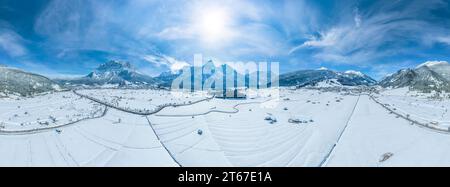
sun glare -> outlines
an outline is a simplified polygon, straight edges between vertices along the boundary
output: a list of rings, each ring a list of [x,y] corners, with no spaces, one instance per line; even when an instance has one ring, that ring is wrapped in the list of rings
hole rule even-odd
[[[205,42],[209,43],[213,43],[224,42],[231,37],[231,31],[230,27],[231,23],[231,18],[229,14],[225,9],[217,8],[211,8],[199,14],[198,23],[198,27],[201,39]]]

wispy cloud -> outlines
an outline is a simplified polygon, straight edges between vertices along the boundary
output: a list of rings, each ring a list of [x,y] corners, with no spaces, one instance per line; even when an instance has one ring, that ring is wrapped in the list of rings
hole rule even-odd
[[[172,71],[170,72],[174,73],[186,66],[190,66],[189,65],[187,62],[178,60],[172,57],[164,55],[160,56],[157,56],[152,54],[148,54],[141,57],[148,62],[153,64],[157,66],[158,67],[163,66],[167,67]]]
[[[162,39],[169,40],[189,39],[191,39],[195,36],[194,31],[190,28],[183,28],[176,26],[172,27],[165,28],[160,32],[156,34],[157,37]],[[141,33],[145,33],[143,30]]]
[[[290,50],[291,55],[297,51],[309,48],[313,48],[318,49],[316,53],[311,55],[319,60],[328,61],[339,63],[362,64],[373,63],[381,58],[395,55],[413,53],[417,48],[412,49],[407,46],[408,43],[413,43],[419,47],[432,44],[433,40],[446,43],[450,40],[444,35],[450,33],[450,29],[443,28],[441,25],[427,19],[433,19],[433,15],[429,12],[440,8],[444,2],[440,1],[432,1],[425,3],[421,1],[415,1],[411,4],[404,2],[401,5],[394,3],[387,5],[376,4],[375,6],[362,12],[356,7],[353,12],[353,20],[349,21],[344,20],[328,29],[322,32]],[[424,20],[415,16],[417,15],[423,16]],[[338,16],[344,18],[348,18],[351,16]]]
[[[161,54],[179,59],[191,59],[193,54],[197,53],[226,60],[237,60],[248,59],[259,60],[269,57],[285,56],[290,47],[290,37],[307,30],[308,25],[314,22],[315,16],[314,8],[308,7],[306,3],[299,1],[273,2],[269,1],[248,1],[230,0],[217,2],[200,0],[188,1],[139,1],[113,2],[100,0],[87,2],[80,0],[67,1],[61,0],[52,0],[37,18],[34,27],[35,32],[46,39],[42,46],[52,51],[59,60],[63,60],[81,52],[98,51],[116,56],[128,56],[132,59],[146,60],[143,56],[150,54]],[[216,9],[226,12],[227,24],[213,41],[207,41],[209,36],[203,31],[209,27],[203,24],[204,19],[215,15],[207,15],[208,11],[214,13]],[[205,23],[215,24],[213,19]],[[211,32],[217,32],[212,27]],[[173,63],[178,65],[183,63]]]
[[[279,61],[281,70],[288,70],[326,66],[331,69],[346,67],[353,69],[370,71],[374,74],[380,70],[375,66],[383,66],[385,71],[390,71],[389,67],[396,68],[398,63],[408,60],[415,65],[428,59],[440,59],[449,61],[450,43],[450,14],[448,2],[444,0],[430,0],[364,1],[354,0],[332,1],[301,1],[229,0],[219,1],[197,0],[174,0],[158,1],[150,0],[117,1],[99,0],[94,1],[76,0],[52,0],[43,4],[42,9],[36,10],[36,15],[15,5],[0,5],[9,9],[4,14],[20,12],[29,19],[35,21],[33,25],[22,25],[22,21],[11,19],[1,21],[14,23],[14,26],[0,32],[0,57],[14,58],[27,56],[27,60],[39,62],[56,69],[73,69],[77,72],[85,72],[110,58],[129,61],[151,74],[174,69],[191,62],[193,54],[201,53],[205,58],[218,59],[226,61]]]
[[[437,36],[439,37],[435,37],[435,41],[438,42],[443,43],[449,45],[450,45],[450,36]]]
[[[0,49],[2,50],[12,57],[18,57],[23,56],[27,54],[27,50],[23,43],[24,43],[24,39],[19,35],[13,31],[12,31],[8,29],[0,29]]]

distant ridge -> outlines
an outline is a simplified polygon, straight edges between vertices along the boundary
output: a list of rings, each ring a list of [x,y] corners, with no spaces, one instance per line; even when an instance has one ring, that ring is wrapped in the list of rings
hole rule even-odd
[[[450,83],[449,81],[450,75],[448,75],[450,72],[450,65],[447,63],[425,63],[418,66],[414,69],[402,69],[391,75],[386,77],[380,81],[379,85],[386,88],[396,88],[407,87],[413,90],[416,90],[424,92],[437,91],[443,91],[450,92]]]
[[[316,70],[301,70],[280,75],[280,86],[295,86],[300,87],[311,86],[315,86],[322,82],[333,82],[334,85],[353,86],[362,86],[360,85],[369,86],[376,85],[377,81],[366,75],[360,72],[351,70],[344,72],[340,72],[329,70],[325,68],[321,68]]]
[[[59,85],[58,85],[47,77],[40,75],[23,71],[19,69],[6,67],[7,66],[0,66],[0,92],[6,95],[11,95],[30,96],[41,93],[46,92],[58,90],[60,89]]]
[[[156,81],[151,77],[140,73],[136,71],[134,67],[128,62],[126,62],[111,60],[101,65],[86,76],[80,78],[68,79],[58,79],[57,81],[63,85],[71,87],[82,86],[105,87],[116,87],[120,88],[129,87],[151,87],[155,85]]]

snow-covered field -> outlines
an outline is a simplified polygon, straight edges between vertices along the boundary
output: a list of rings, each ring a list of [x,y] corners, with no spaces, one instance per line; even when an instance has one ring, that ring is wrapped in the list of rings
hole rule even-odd
[[[439,128],[443,130],[448,130],[450,126],[450,113],[448,113],[450,106],[450,100],[444,98],[447,96],[441,96],[441,98],[436,98],[436,93],[419,93],[402,88],[403,89],[396,89],[383,92],[379,95],[377,95],[375,99],[390,109],[401,115],[420,123],[425,124]]]
[[[50,94],[29,98],[23,98],[11,99],[5,98],[0,100],[1,105],[0,112],[0,130],[7,131],[15,131],[39,129],[60,126],[82,120],[101,116],[105,107],[99,104],[79,97],[70,92],[60,92],[58,93]]]
[[[83,121],[75,125],[37,133],[31,133],[20,135],[0,134],[0,149],[1,147],[0,162],[0,166],[177,166],[177,165],[160,143],[150,127],[145,117],[127,114],[113,110],[109,110],[105,117],[96,119]],[[118,119],[123,119],[119,124]]]
[[[173,95],[168,91],[164,90],[148,89],[89,89],[77,91],[78,93],[92,97],[99,100],[117,107],[133,111],[147,112],[152,111],[162,105],[167,104],[185,104],[199,100],[204,98],[203,95],[194,93],[190,94],[184,94],[183,96]]]
[[[301,89],[293,90],[282,88],[279,98],[271,95],[240,99],[215,99],[205,100],[203,95],[193,94],[177,97],[164,90],[116,90],[112,89],[78,90],[79,93],[125,110],[117,110],[85,97],[81,97],[72,92],[61,92],[20,100],[0,98],[0,151],[0,166],[390,166],[401,165],[408,166],[423,165],[440,166],[450,164],[450,134],[418,125],[411,125],[411,122],[392,113],[374,100],[367,94],[357,95],[344,92],[327,92],[311,89]],[[450,105],[450,101],[445,99],[438,101],[425,96],[419,97],[403,90],[394,90],[374,94],[373,99],[408,114],[410,118],[420,118],[429,121],[436,121],[443,126],[450,118],[446,111]],[[154,110],[163,105],[169,104],[186,104],[186,106],[166,107],[152,115],[137,115],[132,111],[141,110]]]
[[[401,118],[396,118],[396,116],[388,113],[384,108],[370,100],[368,96],[362,96],[350,121],[347,129],[341,138],[329,160],[325,166],[450,166],[450,134],[442,133],[423,127],[412,125],[407,121]],[[383,161],[383,155],[391,155],[388,160]]]

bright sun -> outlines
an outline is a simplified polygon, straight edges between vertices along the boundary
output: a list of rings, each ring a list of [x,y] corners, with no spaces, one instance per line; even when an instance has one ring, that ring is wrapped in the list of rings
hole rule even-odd
[[[223,42],[230,38],[232,34],[230,27],[231,25],[231,17],[225,9],[217,8],[210,8],[210,9],[203,11],[199,15],[197,19],[198,28],[200,35],[201,39],[205,42],[210,43],[214,43]]]

